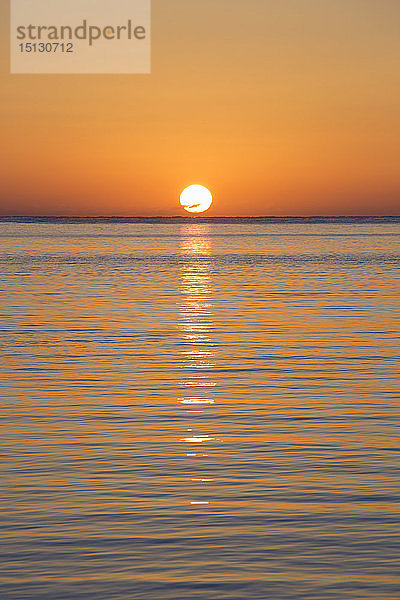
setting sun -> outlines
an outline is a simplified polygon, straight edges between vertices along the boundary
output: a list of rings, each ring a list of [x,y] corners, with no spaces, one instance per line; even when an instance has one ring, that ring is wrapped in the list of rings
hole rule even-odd
[[[212,195],[210,191],[205,187],[201,185],[191,185],[184,189],[180,197],[180,203],[183,208],[187,211],[193,213],[200,213],[205,211],[209,209],[212,203]]]

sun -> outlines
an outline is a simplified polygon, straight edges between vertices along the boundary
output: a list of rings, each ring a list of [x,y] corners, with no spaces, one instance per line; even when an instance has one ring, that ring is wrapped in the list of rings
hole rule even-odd
[[[212,203],[212,195],[210,191],[205,187],[201,185],[190,185],[189,187],[185,188],[181,194],[180,199],[180,203],[183,208],[187,211],[191,213],[201,213],[209,209]]]

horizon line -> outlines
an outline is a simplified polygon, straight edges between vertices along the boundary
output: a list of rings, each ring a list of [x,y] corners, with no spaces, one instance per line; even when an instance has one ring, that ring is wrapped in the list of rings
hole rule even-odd
[[[83,215],[75,214],[0,214],[0,219],[5,218],[147,218],[165,218],[169,219],[176,218],[196,219],[201,218],[279,218],[399,218],[400,214],[340,214],[336,215],[328,214],[322,214],[300,215],[293,214],[271,215],[208,215],[198,213],[198,214],[162,215],[163,214],[153,215],[122,215],[87,214]]]

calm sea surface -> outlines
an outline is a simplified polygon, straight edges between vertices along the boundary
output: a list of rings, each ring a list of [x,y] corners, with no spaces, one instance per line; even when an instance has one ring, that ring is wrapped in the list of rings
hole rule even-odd
[[[2,600],[248,600],[394,600],[399,598],[399,467],[400,223],[152,223],[0,223],[0,277],[2,292],[0,315],[2,422],[2,544],[1,548]]]

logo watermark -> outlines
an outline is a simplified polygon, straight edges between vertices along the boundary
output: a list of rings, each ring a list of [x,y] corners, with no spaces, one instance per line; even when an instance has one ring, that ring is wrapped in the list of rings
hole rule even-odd
[[[11,73],[71,73],[150,73],[151,42],[150,37],[151,15],[150,0],[11,0]]]

